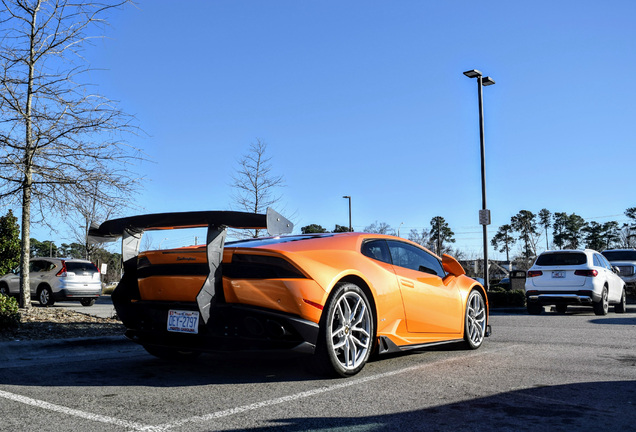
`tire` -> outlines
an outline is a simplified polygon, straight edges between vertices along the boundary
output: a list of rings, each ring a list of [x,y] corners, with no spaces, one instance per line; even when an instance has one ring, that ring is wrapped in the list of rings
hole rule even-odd
[[[468,348],[471,349],[478,349],[482,344],[486,333],[487,315],[484,297],[480,291],[474,288],[469,294],[466,306],[465,318],[464,339]]]
[[[81,305],[87,307],[92,306],[95,304],[96,300],[95,298],[82,298],[80,301]]]
[[[567,305],[565,304],[559,304],[555,306],[556,312],[560,314],[565,314],[567,310]]]
[[[350,283],[341,283],[336,286],[325,307],[320,322],[320,329],[316,348],[312,364],[312,370],[321,374],[344,377],[353,376],[361,371],[369,358],[374,345],[375,335],[374,315],[366,295],[357,285]]]
[[[38,293],[38,299],[41,305],[44,306],[52,306],[55,302],[50,287],[46,286],[39,288]]]
[[[164,347],[152,346],[147,345],[143,345],[143,348],[150,354],[156,357],[164,360],[173,361],[177,361],[192,360],[199,356],[201,353],[197,351],[181,351],[176,349]]]
[[[600,301],[593,304],[594,313],[601,316],[603,315],[607,315],[609,307],[608,295],[608,291],[606,286],[605,288],[604,286]]]
[[[543,311],[543,305],[542,305],[538,303],[528,303],[527,306],[527,310],[530,315],[538,315],[542,313]]]
[[[0,294],[2,294],[6,296],[10,296],[11,295],[9,289],[7,285],[3,283],[4,284],[0,285]]]
[[[626,312],[626,292],[624,286],[623,288],[621,298],[619,303],[617,303],[614,307],[614,312],[617,313],[621,313],[621,314]]]

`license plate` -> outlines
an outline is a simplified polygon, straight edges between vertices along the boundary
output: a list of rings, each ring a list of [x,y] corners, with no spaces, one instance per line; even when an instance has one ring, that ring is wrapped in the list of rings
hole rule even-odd
[[[565,272],[563,271],[553,271],[552,274],[552,278],[565,278]]]
[[[167,330],[170,332],[177,332],[194,334],[198,334],[199,312],[195,311],[191,311],[169,310],[167,325]]]

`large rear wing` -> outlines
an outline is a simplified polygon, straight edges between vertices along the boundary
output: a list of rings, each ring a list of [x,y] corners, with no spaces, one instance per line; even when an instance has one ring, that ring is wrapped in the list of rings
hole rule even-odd
[[[122,237],[122,257],[124,265],[124,275],[113,296],[113,301],[117,307],[116,297],[122,300],[121,304],[126,303],[125,299],[133,298],[138,291],[136,275],[137,259],[143,231],[207,227],[206,251],[210,272],[197,297],[197,302],[203,318],[206,324],[209,318],[209,308],[217,292],[222,295],[220,264],[222,260],[227,228],[244,229],[263,229],[273,236],[291,233],[294,225],[288,220],[273,210],[268,208],[266,214],[261,214],[231,211],[203,211],[148,214],[109,220],[89,230],[88,239],[90,243],[99,243],[115,241]],[[116,309],[123,320],[126,313],[123,306]]]

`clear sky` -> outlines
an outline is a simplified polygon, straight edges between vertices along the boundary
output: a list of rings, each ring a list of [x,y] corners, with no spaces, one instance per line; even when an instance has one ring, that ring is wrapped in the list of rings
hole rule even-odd
[[[332,1],[266,0],[186,1],[139,0],[137,5],[112,14],[105,38],[86,54],[92,66],[101,70],[90,77],[103,95],[119,101],[123,110],[135,115],[147,136],[132,137],[130,143],[145,150],[152,162],[137,168],[146,177],[145,188],[135,200],[147,212],[231,209],[230,179],[240,157],[257,138],[267,143],[275,173],[285,177],[280,212],[291,215],[297,229],[314,222],[332,230],[335,224],[348,225],[348,201],[341,196],[351,195],[354,230],[361,230],[375,221],[386,222],[406,236],[411,229],[429,228],[431,217],[443,216],[455,233],[456,245],[470,257],[482,255],[482,240],[478,217],[481,200],[477,83],[461,73],[475,68],[492,77],[497,83],[484,89],[487,195],[493,223],[489,228],[490,236],[520,210],[576,213],[588,220],[625,222],[624,209],[636,206],[633,190],[636,126],[636,1],[584,1]],[[32,235],[40,240],[68,241],[34,225]],[[491,248],[490,257],[503,258]]]

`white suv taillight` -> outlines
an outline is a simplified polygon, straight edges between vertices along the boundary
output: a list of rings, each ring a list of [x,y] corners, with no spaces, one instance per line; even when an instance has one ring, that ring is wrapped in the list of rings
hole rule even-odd
[[[64,260],[61,261],[62,266],[61,270],[55,275],[58,277],[66,277],[67,275],[67,270],[66,265]]]

